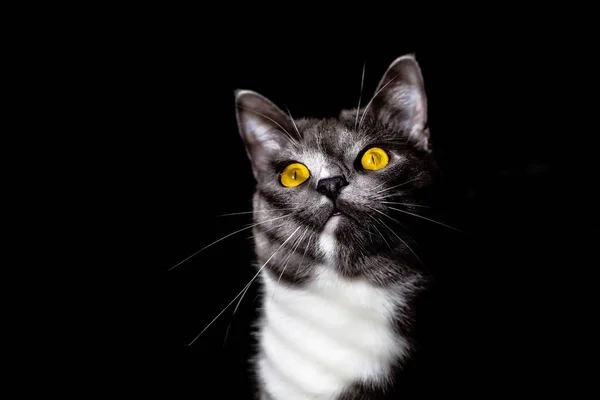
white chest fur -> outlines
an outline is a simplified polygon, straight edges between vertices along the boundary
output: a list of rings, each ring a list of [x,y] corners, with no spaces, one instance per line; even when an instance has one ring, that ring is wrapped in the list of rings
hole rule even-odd
[[[264,320],[259,332],[260,353],[257,362],[259,378],[268,391],[276,400],[313,399],[333,399],[347,387],[358,379],[385,379],[391,363],[403,356],[407,350],[407,342],[393,330],[392,317],[397,305],[404,301],[401,291],[379,288],[362,281],[349,281],[338,276],[331,267],[324,265],[317,268],[320,272],[318,278],[300,290],[283,286],[267,274],[262,274],[264,295],[263,300]]]

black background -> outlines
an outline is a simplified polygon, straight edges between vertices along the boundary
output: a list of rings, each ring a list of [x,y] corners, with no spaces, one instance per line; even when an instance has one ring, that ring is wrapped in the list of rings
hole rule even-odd
[[[336,116],[340,109],[354,107],[358,101],[363,64],[366,69],[362,104],[369,99],[386,68],[397,56],[412,52],[422,67],[429,104],[429,121],[434,149],[442,174],[435,211],[440,220],[464,231],[463,235],[432,224],[428,261],[438,276],[434,317],[426,336],[437,343],[426,352],[430,367],[415,381],[425,389],[437,388],[448,393],[481,395],[522,390],[538,392],[543,388],[557,389],[577,364],[561,360],[572,351],[573,334],[581,310],[569,300],[588,261],[584,257],[598,231],[590,221],[591,199],[581,198],[565,178],[565,168],[578,156],[564,148],[574,145],[558,122],[557,98],[567,97],[569,85],[559,88],[548,83],[556,81],[555,47],[550,43],[502,39],[454,41],[446,37],[427,43],[387,32],[353,38],[349,31],[308,38],[237,29],[233,21],[222,30],[199,28],[200,23],[161,18],[133,26],[101,62],[113,101],[105,105],[106,113],[121,119],[110,139],[128,166],[120,172],[119,186],[113,198],[126,223],[113,228],[125,237],[120,244],[133,254],[126,269],[136,271],[124,286],[130,300],[111,330],[119,345],[108,379],[132,383],[133,391],[165,390],[177,399],[176,393],[203,398],[207,390],[219,392],[218,398],[251,398],[248,362],[251,351],[250,327],[257,306],[255,286],[247,293],[234,318],[230,307],[192,346],[187,346],[239,292],[253,275],[250,230],[231,236],[173,269],[169,269],[210,243],[251,223],[249,215],[224,216],[220,214],[250,211],[253,177],[236,125],[233,91],[238,88],[258,91],[282,107],[287,106],[293,116]],[[225,345],[224,338],[230,320],[232,324]]]

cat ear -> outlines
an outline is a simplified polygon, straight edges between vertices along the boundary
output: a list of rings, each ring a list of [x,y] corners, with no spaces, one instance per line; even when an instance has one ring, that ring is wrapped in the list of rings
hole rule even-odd
[[[277,153],[288,144],[291,138],[290,132],[295,132],[291,119],[281,110],[270,101],[256,92],[245,90],[235,90],[236,113],[239,131],[250,159],[255,177],[261,172],[267,169],[273,155]]]
[[[413,55],[406,55],[398,58],[391,63],[380,82],[373,98],[370,111],[372,116],[382,123],[400,131],[419,148],[430,153],[429,136],[429,130],[427,124],[427,102],[421,70]]]

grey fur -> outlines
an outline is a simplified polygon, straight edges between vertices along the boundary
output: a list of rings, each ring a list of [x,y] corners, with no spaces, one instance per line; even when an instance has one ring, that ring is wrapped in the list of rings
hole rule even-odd
[[[254,228],[256,259],[261,266],[271,257],[264,271],[286,284],[300,287],[312,278],[315,266],[324,261],[325,256],[317,244],[317,239],[336,207],[349,217],[341,219],[336,234],[339,250],[335,257],[335,265],[340,274],[350,278],[361,277],[381,287],[403,283],[417,287],[424,274],[419,261],[409,246],[413,244],[410,230],[415,218],[404,218],[376,197],[386,195],[385,201],[419,205],[424,203],[423,191],[430,184],[433,165],[429,143],[426,96],[419,66],[412,56],[404,56],[395,61],[384,75],[374,97],[363,109],[342,111],[339,118],[321,119],[304,118],[294,121],[263,96],[251,91],[236,91],[236,107],[240,133],[246,147],[257,183],[253,201],[255,222],[260,224]],[[311,178],[297,187],[287,188],[280,183],[280,172],[291,162],[303,162],[311,171]],[[378,171],[364,171],[360,165],[360,155],[372,145],[385,149],[391,159],[388,166]],[[330,176],[342,176],[348,183],[340,192],[334,203],[316,190],[321,170],[327,170]],[[407,330],[411,310],[403,310],[398,326],[398,330]],[[421,211],[414,206],[396,206],[413,213]],[[276,252],[294,231],[299,233]],[[348,391],[342,398],[355,398]],[[357,125],[357,111],[361,121]]]

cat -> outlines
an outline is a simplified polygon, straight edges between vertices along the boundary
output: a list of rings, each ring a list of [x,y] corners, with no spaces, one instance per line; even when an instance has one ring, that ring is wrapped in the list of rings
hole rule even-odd
[[[252,362],[260,399],[279,400],[312,399],[364,399],[387,398],[398,384],[397,373],[413,355],[414,346],[411,331],[415,301],[427,288],[428,274],[414,250],[411,232],[421,207],[427,203],[427,188],[431,186],[435,162],[432,154],[427,119],[427,102],[422,73],[414,55],[403,55],[391,63],[370,100],[364,107],[342,111],[338,118],[304,118],[295,120],[262,95],[249,90],[235,90],[236,115],[239,129],[256,183],[253,196],[254,242],[256,261],[261,287],[261,306],[257,326],[257,352]]]

